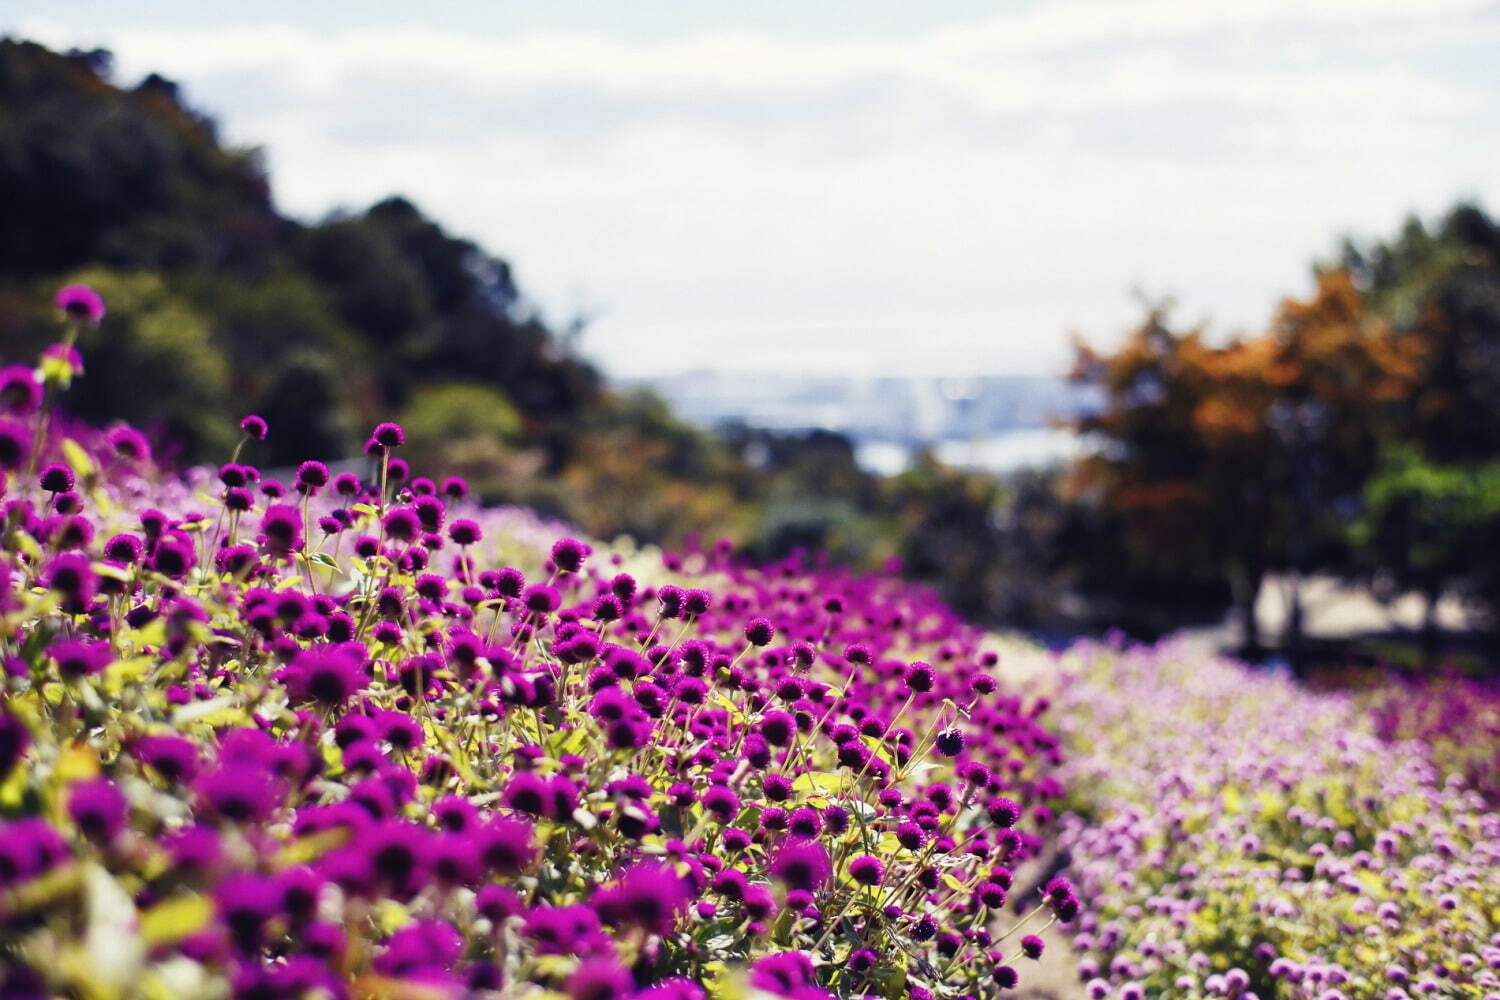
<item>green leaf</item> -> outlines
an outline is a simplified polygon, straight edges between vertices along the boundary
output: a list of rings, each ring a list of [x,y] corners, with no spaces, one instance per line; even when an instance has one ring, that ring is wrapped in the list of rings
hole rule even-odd
[[[77,442],[70,438],[66,438],[62,441],[61,446],[65,459],[78,478],[82,479],[93,475],[96,470],[95,464],[90,456]]]
[[[146,944],[152,947],[173,944],[205,927],[213,915],[213,906],[206,897],[199,895],[189,895],[166,900],[147,909],[140,915],[140,933]]]

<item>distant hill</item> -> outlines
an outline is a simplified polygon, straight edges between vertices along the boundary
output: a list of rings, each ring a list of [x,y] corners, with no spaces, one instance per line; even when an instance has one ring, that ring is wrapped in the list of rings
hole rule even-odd
[[[565,460],[566,430],[601,394],[601,377],[590,365],[569,356],[517,288],[508,263],[445,231],[405,198],[393,197],[360,212],[308,224],[278,214],[258,151],[223,147],[212,118],[186,105],[175,83],[153,74],[129,89],[114,83],[107,51],[56,53],[33,42],[0,39],[0,186],[7,198],[0,220],[0,359],[29,359],[53,332],[45,294],[61,279],[83,279],[100,286],[111,306],[104,326],[82,345],[92,369],[112,376],[84,378],[67,404],[85,418],[123,417],[147,427],[194,460],[223,455],[239,412],[259,411],[276,430],[267,445],[273,463],[356,453],[368,422],[421,403],[436,424],[464,423],[462,414],[428,412],[445,404],[507,412],[519,440],[542,447],[553,468]]]

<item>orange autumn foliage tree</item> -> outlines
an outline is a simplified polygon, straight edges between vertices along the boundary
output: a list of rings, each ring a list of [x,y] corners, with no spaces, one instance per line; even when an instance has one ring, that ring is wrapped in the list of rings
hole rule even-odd
[[[1401,337],[1371,315],[1347,270],[1322,272],[1310,299],[1285,299],[1265,332],[1213,344],[1201,325],[1178,331],[1169,325],[1169,304],[1157,304],[1115,352],[1100,352],[1080,342],[1071,378],[1100,390],[1101,404],[1075,425],[1103,446],[1075,466],[1070,486],[1076,495],[1120,515],[1127,530],[1126,544],[1133,558],[1168,571],[1217,574],[1229,583],[1239,609],[1247,649],[1259,646],[1252,608],[1268,571],[1288,571],[1290,578],[1341,559],[1341,523],[1378,458],[1380,439],[1421,372],[1420,340]],[[1292,631],[1301,626],[1294,592]]]

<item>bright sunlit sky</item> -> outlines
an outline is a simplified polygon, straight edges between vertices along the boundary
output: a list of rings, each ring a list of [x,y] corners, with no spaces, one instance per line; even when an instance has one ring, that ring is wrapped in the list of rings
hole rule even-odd
[[[77,0],[13,0],[0,9],[0,27],[50,44],[110,47],[124,84],[154,69],[181,82],[193,103],[217,116],[230,142],[265,146],[280,208],[305,218],[404,192],[445,224],[511,261],[524,290],[555,320],[581,311],[596,316],[583,347],[615,375],[643,375],[702,367],[869,374],[1060,371],[1072,329],[1106,344],[1140,315],[1130,291],[1176,295],[1183,319],[1209,318],[1224,330],[1262,325],[1279,296],[1307,291],[1310,259],[1331,252],[1339,233],[1389,234],[1411,210],[1431,217],[1460,196],[1500,207],[1500,4],[1492,0],[1249,0],[1060,0],[1048,3],[784,2],[424,2],[88,3]]]

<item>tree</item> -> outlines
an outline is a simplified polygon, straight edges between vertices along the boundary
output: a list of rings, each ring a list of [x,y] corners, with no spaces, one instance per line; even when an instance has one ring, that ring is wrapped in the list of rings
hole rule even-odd
[[[1261,645],[1253,610],[1267,572],[1288,569],[1295,589],[1299,575],[1335,561],[1342,536],[1339,514],[1354,503],[1377,458],[1380,428],[1419,372],[1415,346],[1369,315],[1348,271],[1322,272],[1311,299],[1283,301],[1267,332],[1212,345],[1201,326],[1178,332],[1169,325],[1167,304],[1155,304],[1118,351],[1107,355],[1080,344],[1073,379],[1099,388],[1104,403],[1076,423],[1079,431],[1101,438],[1105,446],[1076,466],[1073,490],[1122,515],[1133,557],[1183,574],[1216,574],[1229,584],[1242,626],[1242,645],[1252,653]],[[1294,589],[1287,642],[1295,650],[1300,643],[1300,602]]]

